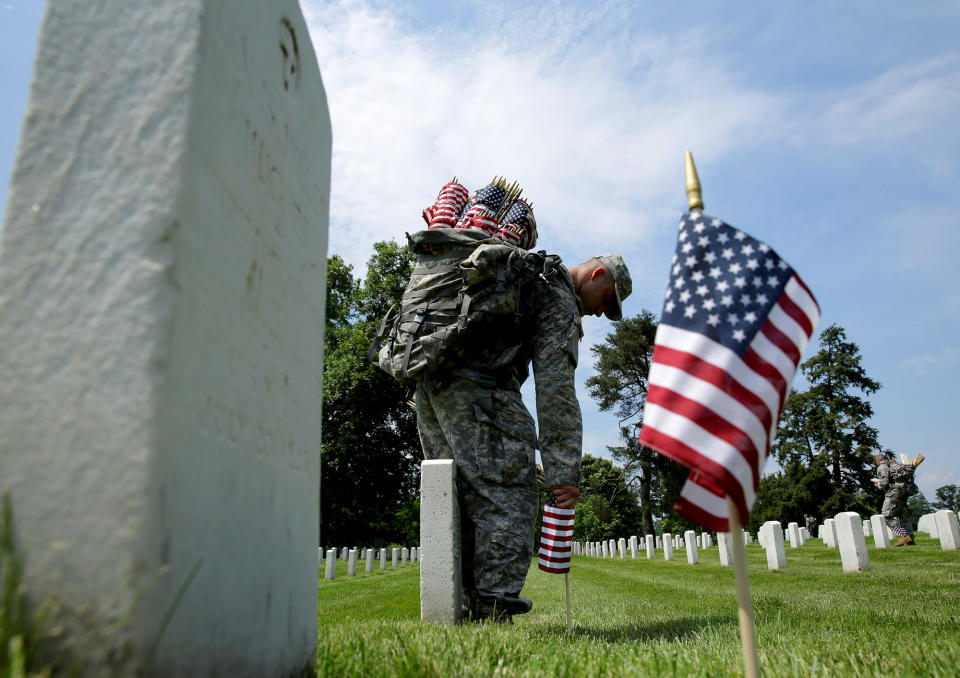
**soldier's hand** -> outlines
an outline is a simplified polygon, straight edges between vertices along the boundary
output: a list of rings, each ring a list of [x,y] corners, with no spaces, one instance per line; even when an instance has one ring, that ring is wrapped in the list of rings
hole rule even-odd
[[[560,485],[553,485],[551,489],[553,492],[556,506],[560,508],[572,508],[575,504],[579,497],[579,491],[576,487]]]

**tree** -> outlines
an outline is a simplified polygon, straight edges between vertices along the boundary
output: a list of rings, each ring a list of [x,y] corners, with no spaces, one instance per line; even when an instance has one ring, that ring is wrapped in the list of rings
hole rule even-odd
[[[625,445],[610,449],[616,459],[625,463],[624,470],[629,479],[637,481],[645,534],[654,534],[654,515],[665,515],[677,518],[672,508],[687,473],[685,468],[650,449],[640,446],[636,440],[642,425],[643,411],[646,401],[649,369],[651,364],[657,324],[655,315],[644,309],[640,314],[614,323],[614,332],[606,336],[605,343],[594,346],[592,350],[597,359],[596,374],[585,381],[590,395],[597,401],[601,411],[613,410],[620,419],[621,434],[625,441]]]
[[[583,476],[580,500],[577,505],[574,540],[596,540],[616,538],[626,535],[643,535],[643,520],[636,491],[628,486],[627,479],[623,469],[609,460],[587,454],[583,456],[581,467]]]
[[[337,256],[328,261],[328,305],[323,392],[323,433],[321,465],[321,544],[341,543],[386,545],[409,537],[409,518],[415,508],[421,453],[414,412],[409,405],[407,390],[368,361],[368,348],[390,303],[398,303],[412,269],[413,255],[395,242],[377,242],[363,283],[353,279],[352,270]]]
[[[936,488],[935,493],[936,500],[930,506],[938,510],[949,509],[960,515],[960,484],[954,485],[947,485]]]
[[[829,469],[832,491],[828,497],[820,498],[817,515],[831,515],[844,510],[875,510],[882,498],[871,481],[873,474],[873,457],[879,448],[877,430],[867,423],[873,412],[870,403],[859,394],[871,395],[881,388],[880,383],[868,377],[861,363],[860,348],[848,340],[843,329],[834,323],[821,333],[819,352],[799,366],[811,387],[805,392],[791,392],[786,403],[777,438],[772,447],[773,454],[784,469],[791,463],[802,463],[811,468],[816,460],[822,460]]]
[[[932,512],[933,508],[931,504],[922,492],[919,492],[909,497],[906,504],[907,518],[915,527],[921,516]]]

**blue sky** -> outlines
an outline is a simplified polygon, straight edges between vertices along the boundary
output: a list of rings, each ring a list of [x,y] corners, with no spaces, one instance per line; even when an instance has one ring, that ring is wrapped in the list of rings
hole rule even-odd
[[[960,243],[960,222],[954,204],[960,196],[960,47],[960,4],[943,2],[666,3],[596,2],[427,3],[301,0],[330,102],[334,136],[330,247],[362,273],[373,242],[420,228],[419,212],[454,173],[473,188],[499,174],[519,181],[535,204],[541,243],[571,264],[606,251],[622,252],[634,276],[634,292],[624,312],[661,311],[678,216],[684,208],[683,150],[693,150],[702,179],[706,210],[772,245],[805,279],[824,310],[820,329],[837,322],[862,349],[864,367],[884,388],[871,399],[882,445],[898,452],[928,456],[917,477],[928,499],[941,484],[960,482],[955,392],[960,372],[960,275],[955,261]],[[0,182],[5,194],[25,105],[42,8],[41,1],[0,0],[0,93]],[[588,317],[578,377],[585,420],[584,451],[601,454],[618,440],[615,416],[598,412],[582,385],[593,364],[589,347],[612,329],[607,321]]]

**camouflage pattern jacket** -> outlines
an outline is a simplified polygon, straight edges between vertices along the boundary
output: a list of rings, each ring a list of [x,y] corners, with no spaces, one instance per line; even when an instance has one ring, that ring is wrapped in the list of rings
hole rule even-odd
[[[548,485],[580,486],[580,463],[582,452],[582,417],[574,380],[574,375],[578,360],[578,344],[581,336],[580,319],[583,309],[570,275],[565,266],[557,265],[547,279],[537,279],[525,288],[525,314],[524,343],[526,349],[517,366],[518,380],[522,382],[532,361],[535,384],[539,442],[545,478]]]
[[[905,465],[889,460],[877,467],[878,487],[883,490],[886,496],[897,502],[905,501],[911,495],[918,491],[914,478],[915,467],[909,464]]]

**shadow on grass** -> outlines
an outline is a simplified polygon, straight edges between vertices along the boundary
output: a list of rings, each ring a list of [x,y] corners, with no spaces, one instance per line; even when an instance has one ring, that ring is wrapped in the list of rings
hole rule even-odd
[[[738,621],[735,615],[694,617],[647,623],[640,622],[620,624],[615,627],[574,626],[571,636],[599,640],[609,643],[616,643],[663,640],[669,642],[680,640],[712,628],[727,627],[737,627]],[[566,626],[559,626],[555,632],[566,636]]]

